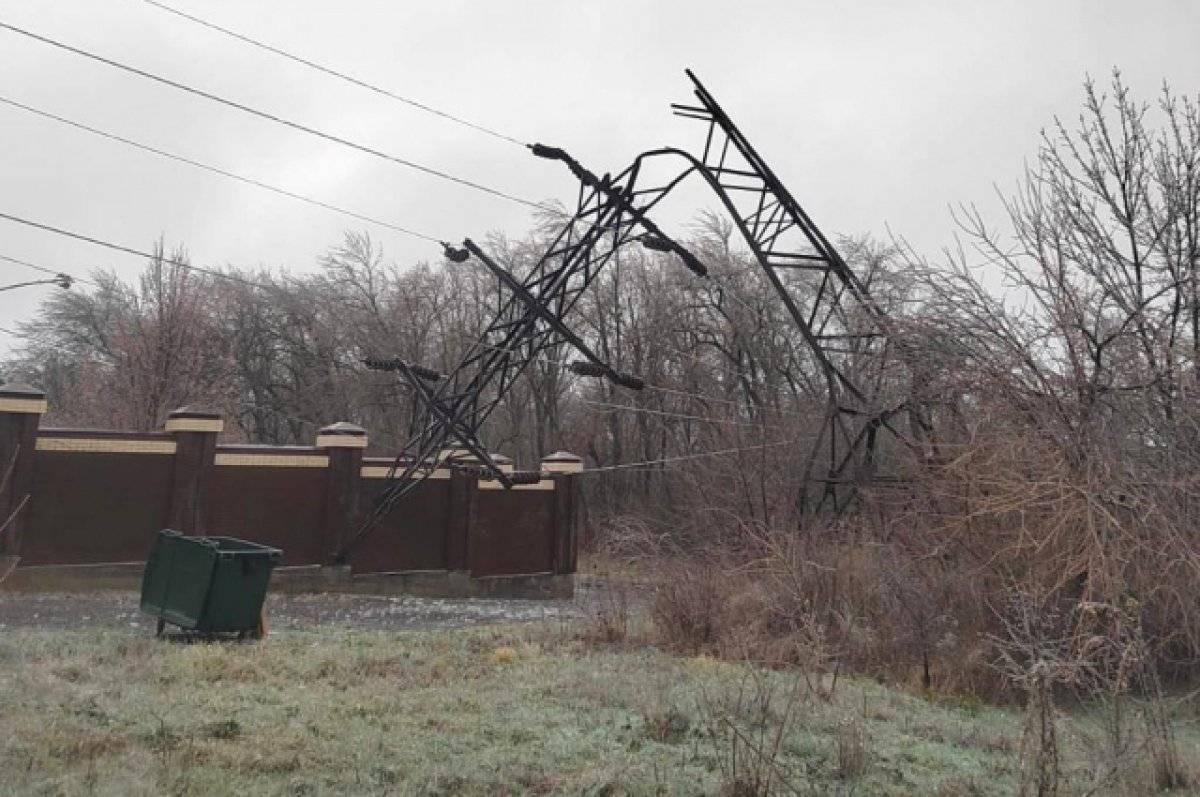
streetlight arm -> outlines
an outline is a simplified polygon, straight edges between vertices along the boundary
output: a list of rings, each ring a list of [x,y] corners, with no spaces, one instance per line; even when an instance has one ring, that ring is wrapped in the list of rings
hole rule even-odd
[[[17,283],[5,286],[0,286],[0,292],[25,287],[48,284],[58,285],[60,288],[67,289],[71,287],[73,279],[68,275],[61,273],[52,278]]]

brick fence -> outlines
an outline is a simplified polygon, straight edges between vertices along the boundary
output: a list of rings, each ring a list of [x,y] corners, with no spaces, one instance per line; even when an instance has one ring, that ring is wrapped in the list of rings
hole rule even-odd
[[[333,556],[386,485],[392,459],[364,457],[368,433],[353,424],[337,423],[319,430],[313,446],[227,445],[216,441],[224,423],[218,414],[188,407],[171,413],[161,433],[39,428],[47,404],[43,393],[25,386],[0,386],[0,473],[12,463],[12,474],[0,497],[0,520],[26,502],[0,544],[0,555],[19,555],[22,562],[6,587],[102,580],[114,573],[137,574],[158,529],[169,527],[187,534],[235,536],[284,549],[279,581],[325,588],[460,594],[501,594],[560,595],[569,591],[576,564],[576,512],[580,458],[560,452],[542,461],[543,480],[506,490],[496,481],[481,480],[446,461],[446,451],[428,480],[400,502],[352,552],[345,567],[334,566]]]

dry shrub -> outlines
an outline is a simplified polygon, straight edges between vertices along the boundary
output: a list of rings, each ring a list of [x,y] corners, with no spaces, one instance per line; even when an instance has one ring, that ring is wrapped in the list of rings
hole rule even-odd
[[[644,726],[644,735],[653,741],[665,744],[677,744],[683,740],[691,728],[691,718],[675,703],[660,700],[652,707],[642,712]]]
[[[680,651],[691,653],[719,653],[719,644],[731,622],[730,601],[734,588],[730,583],[730,574],[715,559],[708,557],[696,557],[688,561],[666,563],[663,569],[660,582],[654,586],[650,606],[650,615],[662,640]]]
[[[501,646],[494,649],[488,657],[490,662],[497,665],[506,665],[515,663],[519,659],[519,655],[516,649],[510,646]]]
[[[744,673],[737,689],[711,694],[704,692],[699,705],[700,716],[708,731],[707,737],[715,747],[723,778],[720,794],[730,797],[762,797],[776,793],[801,794],[796,776],[781,763],[780,756],[783,741],[796,722],[803,703],[809,696],[804,680],[799,676],[785,686],[762,671],[751,670]]]
[[[86,759],[94,759],[118,755],[126,750],[130,745],[129,737],[125,734],[110,730],[83,730],[76,732],[61,730],[48,730],[43,733],[43,738],[51,755],[65,760]]]
[[[600,574],[607,578],[613,577],[618,569],[627,573],[633,565],[646,560],[656,561],[670,551],[669,540],[657,532],[655,524],[645,517],[637,514],[623,513],[600,519],[588,530],[586,549],[591,563],[614,564],[618,567],[599,567]]]
[[[1194,678],[1200,658],[1200,550],[1192,532],[1200,519],[1200,478],[1191,478],[1187,464],[1158,451],[1075,441],[1070,444],[997,412],[994,418],[982,409],[971,428],[958,433],[957,443],[930,445],[928,459],[911,468],[905,487],[864,491],[856,510],[837,520],[783,514],[767,522],[714,507],[682,507],[687,517],[658,531],[643,519],[615,537],[620,555],[655,564],[649,591],[649,611],[660,640],[679,651],[799,666],[820,674],[841,668],[931,690],[1028,703],[1028,687],[996,664],[1010,597],[1016,593],[1062,619],[1061,636],[1082,643],[1093,636],[1132,651],[1119,625],[1096,626],[1080,609],[1086,606],[1126,607],[1125,629],[1137,628],[1137,678],[1105,676],[1123,695],[1151,696],[1159,677],[1169,683]],[[1170,754],[1146,752],[1161,763],[1165,784],[1181,778]],[[1094,669],[1099,654],[1094,642],[1090,653],[1078,649],[1070,655]],[[720,496],[717,484],[691,490]],[[1167,733],[1158,732],[1158,748],[1169,750]],[[1165,729],[1170,722],[1146,720]]]
[[[620,583],[609,583],[602,588],[590,613],[584,635],[588,641],[606,643],[620,643],[625,641],[630,634],[631,604],[628,587]]]
[[[957,668],[961,663],[982,657],[954,634],[967,624],[960,616],[979,603],[976,596],[963,594],[973,588],[968,578],[944,579],[942,567],[921,569],[898,558],[896,549],[847,524],[814,527],[803,533],[758,527],[743,529],[738,541],[690,558],[677,558],[662,564],[660,581],[653,587],[650,612],[661,641],[680,651],[756,661],[773,666],[796,665],[812,675],[835,673],[844,666],[859,672],[923,682],[928,687],[936,670],[942,686],[953,677],[956,686],[969,685],[972,691],[996,680],[994,673],[981,666],[968,677]],[[956,667],[935,668],[939,657],[955,661]],[[974,614],[968,622],[979,625]]]
[[[1045,606],[1055,606],[1079,623],[1086,619],[1072,609],[1085,605],[1123,606],[1136,595],[1136,621],[1145,642],[1148,666],[1171,677],[1192,677],[1200,655],[1200,552],[1193,540],[1198,505],[1195,479],[1169,478],[1151,454],[1098,448],[1079,452],[1035,434],[997,433],[955,448],[955,457],[928,472],[915,488],[916,498],[896,535],[908,556],[919,560],[938,558],[973,580],[982,599],[990,606],[1000,605],[1013,590]],[[981,618],[987,631],[995,631],[999,619],[989,613]]]
[[[977,797],[986,793],[984,789],[973,779],[968,779],[953,777],[942,782],[934,793],[935,797]]]
[[[835,758],[838,777],[844,780],[851,780],[859,778],[866,772],[869,760],[868,747],[868,736],[862,723],[855,717],[850,716],[839,721],[835,734]]]

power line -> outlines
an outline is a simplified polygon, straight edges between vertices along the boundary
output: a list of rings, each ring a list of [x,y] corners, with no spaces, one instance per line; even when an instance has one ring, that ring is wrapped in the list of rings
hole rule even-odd
[[[773,443],[749,447],[727,449],[596,468],[585,469],[582,473],[586,474],[636,468],[692,460],[712,456],[756,451],[788,444],[795,441],[778,441]],[[8,214],[0,212],[0,218],[121,252],[153,259],[156,255],[146,252]],[[584,403],[616,409],[629,410],[689,418],[693,420],[759,426],[765,425],[749,422],[743,422],[730,419],[718,419],[672,413],[646,408],[606,404],[584,400]],[[171,258],[161,257],[163,261],[186,269],[264,289],[270,287],[228,274],[197,266]],[[0,255],[1,259],[49,273],[61,273],[16,258]],[[22,334],[0,326],[0,331],[20,338]],[[703,394],[692,394],[702,398]]]
[[[740,408],[744,408],[747,402],[716,397],[705,394],[673,388],[647,385],[645,388],[668,394],[675,394],[679,395],[717,403],[721,403]]]
[[[74,282],[78,282],[88,284],[98,288],[104,288],[102,284],[92,279],[78,276],[70,272],[64,271],[60,269],[56,270],[24,260],[6,255],[0,254],[0,259],[12,263],[32,269],[44,273],[56,275],[64,275],[70,278]]]
[[[97,284],[90,280],[79,277],[64,271],[51,269],[22,259],[0,254],[1,260],[57,277],[66,277],[74,282],[84,282],[92,284]],[[15,338],[23,338],[26,334],[0,325],[0,332]],[[47,284],[53,284],[49,281],[43,281]]]
[[[765,428],[782,428],[772,424],[732,419],[723,419],[620,404],[616,404],[580,399],[582,403],[606,409],[638,412],[687,420]],[[144,251],[4,213],[0,212],[0,218],[49,232],[129,254],[152,259],[156,256]],[[271,287],[231,274],[193,265],[184,261],[161,257],[162,261],[190,270],[265,290],[271,290]],[[741,402],[715,397],[700,393],[645,384],[643,389],[681,395],[701,400],[743,406]],[[66,272],[56,271],[22,260],[0,254],[0,259],[31,268],[49,274],[64,274],[72,279],[102,287],[94,280],[77,277]],[[567,367],[570,362],[546,357],[535,357],[544,362]],[[502,352],[504,348],[484,344],[485,348]]]
[[[264,290],[274,290],[271,286],[255,282],[236,275],[194,265],[184,261],[153,254],[140,250],[49,225],[9,214],[0,212],[1,219],[117,251],[150,259],[159,259],[163,262],[188,270],[239,283]]]
[[[740,408],[746,408],[746,402],[742,400],[736,400],[713,396],[709,394],[656,385],[648,382],[643,385],[644,390],[684,396],[707,402],[718,403]],[[565,368],[570,368],[571,362],[543,356],[536,356],[532,359]],[[666,347],[679,355],[691,359],[698,363],[712,365],[701,360],[697,355],[684,352],[673,347]],[[718,368],[725,373],[753,377],[754,375],[739,369]],[[483,344],[484,348],[502,352],[514,350]],[[744,422],[749,425],[760,426],[761,424],[754,422]],[[628,405],[614,405],[624,407]]]
[[[582,403],[596,407],[644,413],[686,420],[736,425],[759,428],[784,429],[780,425],[761,422],[719,418],[661,410],[652,408],[602,402],[580,398]],[[716,397],[707,394],[659,386],[644,382],[642,390],[674,394],[709,402],[722,403],[741,408],[745,406],[744,402]],[[563,367],[569,367],[570,362],[536,355],[533,359]],[[507,351],[501,347],[485,345],[484,348],[500,351]]]
[[[323,65],[288,52],[243,34],[236,32],[154,0],[143,0],[148,4],[181,18],[312,69],[437,116],[524,148],[525,143],[515,138],[478,123],[473,122],[446,112]]]
[[[516,138],[497,131],[484,125],[472,122],[387,90],[378,86],[268,44],[247,35],[239,33],[197,16],[183,11],[156,0],[142,0],[147,4],[183,19],[263,50],[381,95],[401,102],[524,148],[530,145]],[[716,275],[709,273],[712,280],[731,295],[737,301],[753,313],[759,312],[746,302],[726,283]]]
[[[745,400],[736,400],[713,396],[709,394],[675,388],[671,388],[650,383],[645,383],[642,389],[667,394],[672,394],[697,399],[703,401],[728,405],[741,409],[747,406]],[[672,347],[666,347],[675,353],[701,364],[712,365],[701,360],[698,356],[681,351]],[[534,358],[547,363],[566,367],[570,367],[570,362],[546,357],[536,357]],[[736,369],[718,368],[725,373],[748,376],[754,375]],[[486,348],[503,350],[499,347],[490,346]],[[760,424],[754,423],[752,425],[758,426]]]
[[[782,428],[776,425],[751,421],[744,421],[735,419],[717,418],[663,410],[653,408],[593,401],[586,399],[580,399],[581,403],[604,409],[630,411],[683,420],[752,427],[777,429]]]
[[[135,67],[108,58],[0,21],[0,29],[5,29],[34,40],[170,87],[325,140],[452,182],[526,206],[542,209],[540,204],[388,153],[249,106]]]
[[[5,255],[0,254],[0,260],[23,266],[40,272],[54,276],[68,276],[74,281],[87,281],[70,274],[61,270],[55,270],[20,259]]]
[[[143,151],[269,191],[302,202],[434,243],[442,243],[439,239],[411,229],[336,206],[326,202],[302,195],[198,161],[145,144],[11,99],[0,94],[0,102],[36,115]]]
[[[744,402],[711,396],[706,394],[659,386],[649,383],[645,383],[642,389],[686,396],[716,403],[722,403],[741,408],[745,406]],[[571,362],[543,356],[536,356],[531,359],[570,369]],[[481,344],[484,348],[500,352],[513,352],[513,349],[507,349],[503,347]]]
[[[764,449],[794,444],[796,441],[788,440],[750,447],[726,449],[664,458],[633,463],[629,463],[585,469],[581,471],[581,475],[635,468],[643,468],[649,466],[692,460],[713,456],[759,451]]]

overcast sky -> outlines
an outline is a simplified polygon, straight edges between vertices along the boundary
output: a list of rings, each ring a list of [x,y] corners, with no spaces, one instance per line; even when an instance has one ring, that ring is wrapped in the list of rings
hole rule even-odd
[[[671,117],[667,103],[690,99],[683,69],[692,66],[816,221],[828,234],[896,231],[931,255],[951,239],[948,205],[973,201],[994,209],[994,185],[1011,186],[1053,116],[1075,117],[1086,72],[1104,80],[1117,65],[1138,94],[1150,99],[1165,79],[1181,93],[1200,90],[1200,3],[1195,0],[1097,0],[793,2],[568,2],[561,0],[471,2],[166,0],[177,8],[518,138],[562,146],[597,172],[622,169],[636,153],[656,145],[695,145],[698,124]],[[437,246],[155,157],[0,104],[0,210],[144,250],[161,235],[171,244],[185,244],[195,263],[308,271],[348,227],[367,228],[396,263],[439,259]],[[450,241],[498,230],[518,236],[530,223],[529,209],[257,119],[0,30],[0,96]],[[136,0],[0,0],[0,20],[523,198],[573,201],[576,185],[563,168],[519,148],[259,51]],[[131,278],[144,266],[139,260],[0,221],[0,254],[79,274],[103,266]],[[52,287],[0,291],[0,328],[28,319]],[[0,260],[0,286],[40,275]],[[0,353],[14,340],[0,331]]]

